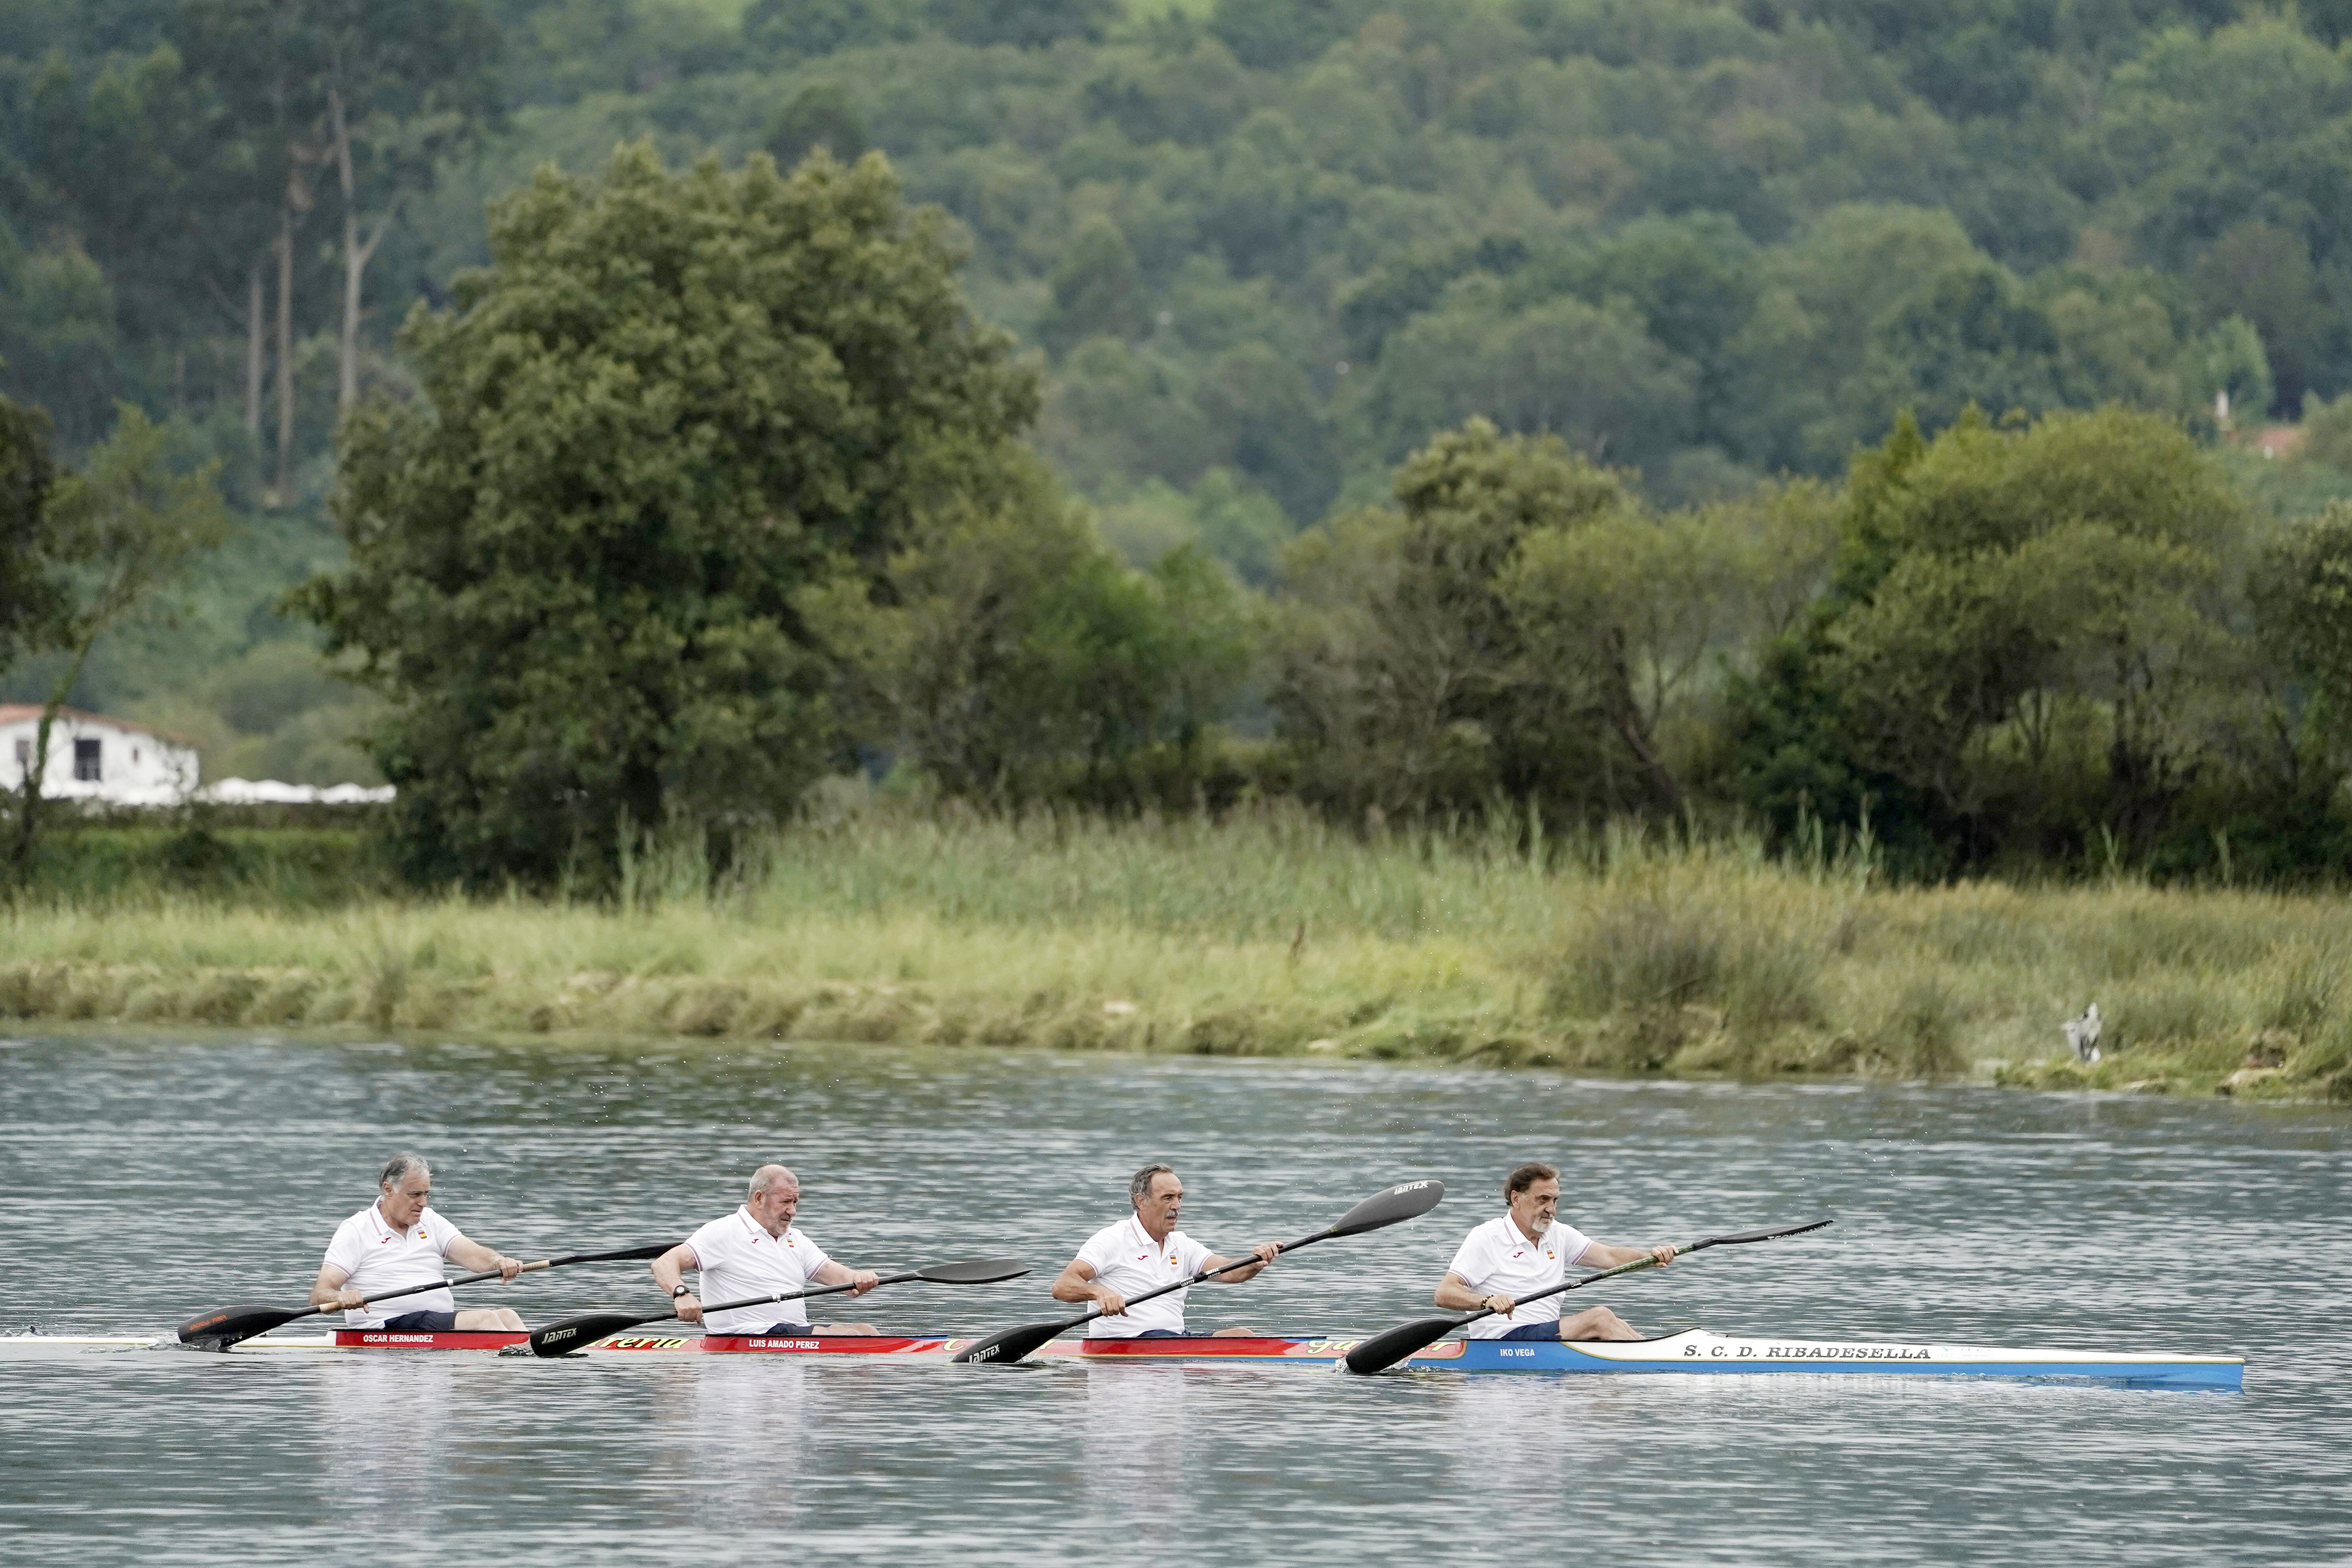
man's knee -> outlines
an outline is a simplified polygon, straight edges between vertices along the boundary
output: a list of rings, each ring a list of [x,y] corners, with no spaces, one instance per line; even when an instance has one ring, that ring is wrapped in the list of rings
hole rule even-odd
[[[1563,1340],[1599,1340],[1639,1337],[1634,1331],[1609,1307],[1594,1307],[1561,1322],[1559,1337]]]

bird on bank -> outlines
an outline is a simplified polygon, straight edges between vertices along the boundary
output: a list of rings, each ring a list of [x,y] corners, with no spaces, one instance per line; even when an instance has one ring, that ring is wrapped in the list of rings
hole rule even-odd
[[[2102,1021],[2098,1008],[2094,1000],[2080,1016],[2063,1024],[2062,1028],[2068,1043],[2074,1050],[2079,1061],[2087,1064],[2096,1063],[2102,1059],[2098,1045],[2102,1030]]]

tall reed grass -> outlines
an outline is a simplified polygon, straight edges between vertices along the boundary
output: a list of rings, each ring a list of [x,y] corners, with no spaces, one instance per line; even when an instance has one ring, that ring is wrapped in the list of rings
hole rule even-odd
[[[1866,848],[1775,861],[1751,840],[1660,838],[1622,831],[1561,838],[1499,814],[1475,833],[1397,830],[1360,836],[1298,810],[1269,805],[1215,821],[913,812],[835,799],[793,831],[746,846],[715,882],[694,834],[653,835],[625,862],[619,902],[369,898],[309,909],[156,889],[20,902],[0,912],[0,1017],[489,1034],[642,1033],[1447,1060],[1657,1073],[1966,1075],[2008,1083],[2352,1099],[2352,938],[2338,898],[2142,886],[1888,888],[1876,883]],[[2095,998],[2109,1020],[2104,1061],[2085,1068],[2065,1053],[2058,1024]]]

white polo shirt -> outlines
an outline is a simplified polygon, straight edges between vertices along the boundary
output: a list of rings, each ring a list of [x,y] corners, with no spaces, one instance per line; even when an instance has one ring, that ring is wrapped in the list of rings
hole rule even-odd
[[[382,1214],[380,1202],[347,1218],[338,1228],[325,1253],[324,1263],[344,1272],[348,1286],[372,1297],[382,1291],[446,1279],[445,1257],[463,1235],[428,1205],[404,1235],[392,1227]],[[457,1304],[445,1288],[346,1312],[346,1327],[379,1328],[388,1318],[419,1311],[453,1312]]]
[[[688,1239],[699,1273],[698,1298],[706,1304],[806,1289],[830,1259],[796,1227],[789,1227],[781,1238],[769,1234],[744,1205],[730,1215],[704,1225]],[[762,1304],[705,1316],[705,1332],[719,1334],[756,1333],[778,1323],[808,1324],[805,1301]]]
[[[1094,1268],[1096,1281],[1129,1299],[1198,1273],[1212,1255],[1209,1249],[1180,1231],[1172,1231],[1164,1243],[1156,1243],[1132,1213],[1126,1219],[1094,1233],[1076,1256]],[[1098,1316],[1090,1322],[1087,1337],[1127,1338],[1157,1329],[1185,1333],[1184,1304],[1190,1289],[1177,1291],[1135,1307],[1117,1317]]]
[[[1576,1261],[1591,1243],[1590,1239],[1571,1227],[1555,1221],[1536,1242],[1528,1241],[1507,1213],[1470,1230],[1448,1268],[1481,1295],[1501,1293],[1517,1301],[1533,1292],[1562,1284],[1567,1267]],[[1563,1299],[1557,1295],[1517,1307],[1512,1316],[1490,1315],[1467,1325],[1463,1332],[1469,1338],[1498,1338],[1515,1329],[1560,1318]]]

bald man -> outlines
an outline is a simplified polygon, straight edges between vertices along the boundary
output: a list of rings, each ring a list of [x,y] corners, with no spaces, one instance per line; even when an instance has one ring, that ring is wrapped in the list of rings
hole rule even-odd
[[[834,1285],[851,1285],[850,1295],[861,1295],[879,1282],[876,1271],[850,1269],[826,1256],[793,1222],[801,1195],[798,1178],[787,1167],[772,1164],[761,1166],[751,1179],[746,1203],[732,1214],[711,1221],[649,1265],[658,1285],[676,1301],[676,1316],[687,1322],[703,1322],[707,1333],[724,1336],[871,1335],[877,1331],[867,1322],[810,1323],[803,1301],[756,1305],[705,1315],[700,1298],[682,1281],[684,1270],[698,1270],[700,1295],[728,1301]]]

